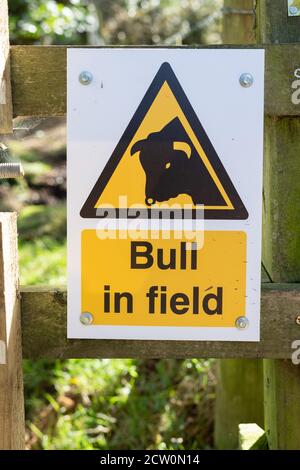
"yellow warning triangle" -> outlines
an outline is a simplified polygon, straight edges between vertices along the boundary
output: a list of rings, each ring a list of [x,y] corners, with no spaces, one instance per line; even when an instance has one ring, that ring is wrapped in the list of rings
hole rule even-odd
[[[173,208],[174,215],[189,207],[190,217],[195,217],[197,207],[204,208],[203,215],[206,219],[246,219],[248,215],[247,211],[191,105],[169,63],[164,63],[160,68],[101,174],[95,184],[80,213],[83,218],[103,217],[106,208],[114,208],[113,215],[123,217],[126,210],[138,207],[152,217],[155,209],[168,210]]]

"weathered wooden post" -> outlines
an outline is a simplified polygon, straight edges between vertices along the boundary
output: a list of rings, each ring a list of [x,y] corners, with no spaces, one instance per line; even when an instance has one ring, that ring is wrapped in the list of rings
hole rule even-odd
[[[17,244],[17,218],[15,213],[1,213],[0,216],[0,449],[5,450],[24,449],[25,441],[24,407],[23,386],[22,361],[22,349],[20,319],[20,297],[18,293],[18,267]]]
[[[238,444],[238,424],[243,423],[254,422],[260,425],[263,425],[263,384],[262,361],[249,359],[228,359],[218,361],[218,378],[216,400],[215,427],[215,446],[219,449],[228,449],[237,448]],[[255,41],[255,25],[254,4],[253,0],[224,0],[223,19],[223,44],[253,44]]]
[[[238,447],[238,424],[247,422],[256,423],[262,426],[263,422],[263,385],[262,364],[262,360],[244,359],[223,359],[218,362],[218,379],[216,401],[215,426],[215,446],[219,449],[234,449]]]
[[[20,297],[18,291],[18,262],[17,239],[17,218],[15,213],[0,213],[0,220],[0,449],[24,449],[25,441],[24,406],[22,364],[22,350],[20,316]],[[12,132],[12,107],[9,62],[9,44],[7,0],[0,0],[0,134]]]
[[[279,117],[266,117],[265,126],[265,167],[264,190],[264,220],[263,259],[267,270],[273,282],[299,282],[300,276],[300,156],[300,117]],[[290,361],[276,360],[264,360],[265,391],[265,425],[270,449],[300,449],[300,444],[300,367],[293,365]],[[260,0],[257,4],[257,31],[258,41],[264,44],[292,43],[300,41],[300,17],[294,17],[288,16],[288,2],[280,0]],[[300,65],[299,56],[295,57],[290,53],[290,65],[291,83],[295,80],[294,72]],[[295,317],[299,312],[295,312]]]

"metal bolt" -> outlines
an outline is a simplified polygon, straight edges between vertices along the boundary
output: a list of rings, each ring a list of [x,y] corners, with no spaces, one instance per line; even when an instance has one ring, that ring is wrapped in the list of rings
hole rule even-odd
[[[295,6],[290,6],[289,9],[289,14],[293,16],[297,15],[298,13],[299,12],[297,7]]]
[[[241,86],[245,88],[248,88],[252,86],[254,81],[254,80],[253,76],[249,73],[243,73],[240,77],[239,81]]]
[[[89,312],[82,312],[80,316],[80,322],[84,325],[88,325],[92,324],[93,320],[93,315]]]
[[[83,85],[89,85],[91,82],[93,78],[91,72],[87,71],[82,71],[79,76],[79,82]]]
[[[246,329],[249,325],[249,320],[244,316],[240,316],[242,317],[238,317],[235,322],[236,328],[241,329]]]
[[[300,316],[299,314],[296,318],[296,324],[300,326]]]
[[[0,179],[9,178],[17,178],[23,176],[24,176],[24,171],[22,166],[21,163],[0,163]]]

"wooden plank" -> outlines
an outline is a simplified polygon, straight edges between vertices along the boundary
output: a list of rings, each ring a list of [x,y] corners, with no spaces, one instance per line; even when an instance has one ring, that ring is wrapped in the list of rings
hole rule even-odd
[[[268,117],[265,122],[265,154],[264,177],[264,230],[263,259],[264,265],[272,280],[279,282],[297,282],[300,278],[300,248],[298,243],[300,235],[300,190],[299,186],[300,124],[299,118],[293,117],[272,118]],[[270,449],[300,449],[300,434],[299,430],[300,414],[299,396],[300,392],[300,367],[293,366],[290,361],[280,361],[269,360],[264,362],[265,390],[265,427]],[[292,18],[287,16],[287,3],[279,0],[260,0],[257,4],[258,14],[258,27],[259,39],[271,44],[275,42],[295,42],[300,40],[300,18]],[[294,47],[287,44],[288,54],[292,54]],[[278,56],[273,58],[274,65],[282,59]],[[282,311],[282,316],[287,314]],[[298,65],[300,59],[298,54]]]
[[[11,46],[11,70],[13,94],[13,107],[15,116],[49,116],[64,115],[66,111],[66,46]],[[266,115],[275,116],[300,115],[300,104],[293,104],[291,99],[293,90],[292,86],[296,79],[293,72],[300,67],[300,44],[292,44],[290,45],[279,45],[263,46],[266,50],[265,110]]]
[[[300,118],[286,117],[281,119],[268,117],[265,121],[264,181],[263,230],[263,263],[270,277],[273,282],[297,282],[300,278],[300,184]]]
[[[256,422],[262,426],[264,421],[263,394],[263,367],[262,360],[254,359],[223,359],[218,362],[218,376],[216,398],[214,437],[216,448],[220,450],[237,449],[239,442],[239,431],[238,427],[240,423],[251,422]]]
[[[0,370],[0,450],[24,449],[25,443],[24,406],[23,389],[22,360],[20,318],[20,304],[18,292],[18,274],[16,214],[12,213],[0,214],[0,341],[1,345]]]
[[[183,358],[187,357],[246,358],[289,358],[292,352],[291,343],[300,337],[300,327],[296,323],[295,319],[300,309],[300,284],[290,285],[262,284],[262,310],[261,341],[256,343],[252,342],[229,342],[159,341],[117,340],[67,340],[66,318],[67,298],[65,290],[33,287],[22,288],[21,293],[23,348],[24,357],[31,358],[73,358],[116,357]]]
[[[13,129],[12,120],[12,102],[11,91],[10,74],[9,51],[9,39],[8,16],[8,11],[7,0],[0,0],[0,134],[4,134],[11,133]]]
[[[292,97],[296,90],[298,94],[299,86],[298,80],[296,80],[295,74],[299,73],[300,63],[300,44],[286,44],[282,45],[266,45],[265,80],[265,114],[269,116],[300,116],[300,100],[293,102]],[[295,83],[296,89],[293,88]]]

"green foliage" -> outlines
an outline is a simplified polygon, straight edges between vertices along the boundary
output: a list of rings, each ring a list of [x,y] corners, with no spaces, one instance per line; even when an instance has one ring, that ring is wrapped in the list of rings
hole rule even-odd
[[[220,23],[222,0],[216,0],[132,0],[111,2],[107,0],[94,0],[99,22],[99,29],[101,41],[105,44],[128,44],[132,45],[145,44],[198,44],[209,41],[214,42],[220,41]]]
[[[48,237],[55,241],[65,242],[66,233],[66,209],[65,204],[64,202],[58,203],[52,206],[38,205],[30,205],[23,208],[18,219],[18,226],[21,236],[21,241],[40,239],[44,237]]]
[[[72,0],[9,0],[11,39],[13,43],[60,44],[127,44],[131,45],[146,44],[191,44],[207,42],[220,42],[220,34],[221,0]]]
[[[95,23],[95,17],[89,14],[86,2],[81,0],[60,1],[50,0],[9,0],[10,26],[10,33],[12,42],[29,44],[33,43],[52,44],[85,44],[87,41],[86,36],[89,30],[93,28]]]
[[[36,285],[40,284],[53,286],[56,285],[65,285],[66,281],[66,242],[62,243],[56,241],[49,237],[44,237],[25,243],[21,242],[19,250],[20,270],[20,280],[22,285]]]
[[[212,379],[207,380],[209,373],[211,378],[211,361],[187,360],[149,360],[143,361],[129,359],[125,360],[74,360],[49,362],[45,361],[25,362],[24,367],[25,374],[26,408],[28,431],[28,442],[31,448],[40,449],[169,449],[195,449],[208,448],[211,444],[211,434],[214,396]]]
[[[64,203],[59,203],[53,206],[37,205],[27,206],[21,210],[18,220],[18,226],[20,234],[19,247],[20,271],[20,276],[21,284],[26,285],[46,284],[49,285],[62,285],[66,283],[66,210]]]

